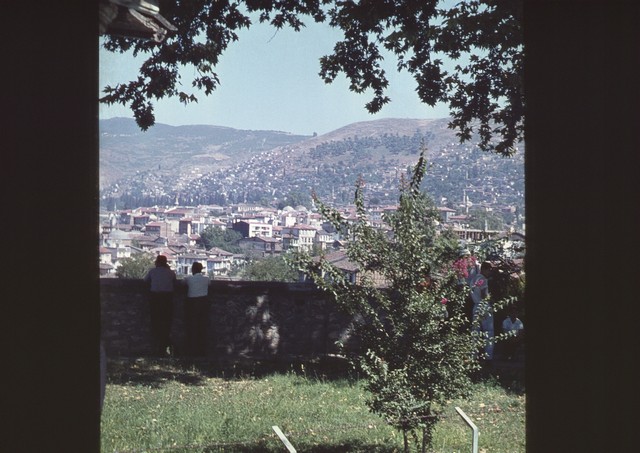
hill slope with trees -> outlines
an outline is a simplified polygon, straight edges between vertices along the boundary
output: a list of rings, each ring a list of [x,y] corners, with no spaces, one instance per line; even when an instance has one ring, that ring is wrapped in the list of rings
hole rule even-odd
[[[312,192],[330,203],[348,203],[352,198],[355,182],[361,176],[367,185],[366,196],[370,204],[396,203],[401,178],[417,162],[420,146],[424,143],[427,148],[428,171],[423,184],[439,205],[459,207],[467,195],[472,207],[484,204],[512,206],[524,213],[524,161],[522,151],[509,159],[482,151],[472,142],[460,144],[453,131],[447,127],[447,120],[386,119],[351,124],[330,133],[315,137],[299,137],[285,134],[282,140],[291,139],[290,143],[263,150],[255,147],[255,138],[274,133],[267,131],[224,131],[235,136],[234,143],[225,145],[228,151],[232,146],[240,151],[223,161],[215,161],[216,151],[209,151],[210,166],[199,165],[202,149],[216,147],[201,137],[190,141],[184,136],[165,135],[149,141],[144,152],[139,142],[139,153],[148,153],[137,168],[135,159],[130,159],[129,176],[102,190],[103,201],[108,204],[116,200],[119,207],[172,204],[177,200],[182,205],[211,204],[224,205],[243,202],[274,206],[287,204],[287,200],[309,200]],[[160,155],[154,147],[156,142],[163,142],[165,150],[182,148],[182,158],[167,151]],[[126,149],[127,135],[122,135],[118,138]],[[107,153],[100,158],[108,162],[112,155]],[[146,163],[153,158],[156,168]],[[242,143],[253,144],[248,148],[242,148]],[[131,136],[134,147],[137,137]]]

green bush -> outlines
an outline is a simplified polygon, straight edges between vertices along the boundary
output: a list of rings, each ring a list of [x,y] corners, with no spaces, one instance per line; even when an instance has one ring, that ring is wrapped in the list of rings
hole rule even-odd
[[[244,270],[242,275],[246,280],[255,281],[271,281],[294,282],[296,281],[298,276],[296,271],[290,267],[282,256],[269,256],[271,257],[262,258],[253,260]]]
[[[338,229],[347,229],[351,240],[346,251],[349,260],[358,266],[358,277],[354,284],[339,270],[326,261],[299,252],[291,261],[302,270],[321,288],[333,294],[337,303],[356,319],[354,331],[362,343],[364,353],[353,358],[353,364],[365,379],[365,388],[371,393],[367,404],[373,412],[381,416],[392,426],[402,432],[406,452],[412,444],[417,450],[427,451],[432,442],[433,430],[448,400],[468,395],[471,385],[471,377],[479,368],[480,351],[485,340],[480,334],[472,334],[471,324],[465,315],[464,308],[468,287],[461,283],[461,277],[453,265],[458,256],[459,243],[450,235],[438,235],[436,229],[437,211],[432,201],[419,189],[426,170],[425,148],[423,148],[411,179],[401,183],[398,210],[383,218],[390,228],[391,235],[369,225],[363,201],[363,182],[357,182],[355,199],[357,221],[349,222],[337,211],[316,200],[322,215]]]
[[[116,276],[120,278],[125,278],[140,279],[144,277],[150,268],[154,267],[154,259],[152,255],[148,253],[138,253],[126,258],[120,259],[120,265],[116,270]]]

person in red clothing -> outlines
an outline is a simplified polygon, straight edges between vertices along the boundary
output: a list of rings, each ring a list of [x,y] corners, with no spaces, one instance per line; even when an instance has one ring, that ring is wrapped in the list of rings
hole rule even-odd
[[[470,282],[470,286],[471,290],[470,294],[473,301],[473,318],[474,324],[472,328],[476,332],[480,333],[486,338],[484,350],[485,355],[484,359],[490,362],[493,358],[494,342],[494,326],[493,309],[488,288],[488,281],[494,268],[490,262],[486,261],[481,264],[480,273],[475,275]]]
[[[154,348],[154,354],[163,357],[171,355],[171,343],[170,336],[172,320],[173,306],[173,297],[176,281],[176,273],[169,267],[166,256],[162,255],[158,255],[155,261],[155,267],[149,270],[144,279],[149,286],[150,293],[149,302],[150,310],[151,330]]]

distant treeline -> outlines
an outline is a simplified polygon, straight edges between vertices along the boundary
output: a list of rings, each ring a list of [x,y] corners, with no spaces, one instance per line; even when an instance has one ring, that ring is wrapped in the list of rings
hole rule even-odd
[[[335,142],[326,142],[316,147],[310,151],[310,156],[313,158],[321,159],[327,156],[341,156],[349,153],[356,159],[368,156],[372,150],[383,150],[392,155],[405,154],[418,155],[421,144],[426,144],[434,138],[431,132],[424,134],[417,130],[413,136],[403,136],[388,134],[375,137],[350,137],[344,140]]]

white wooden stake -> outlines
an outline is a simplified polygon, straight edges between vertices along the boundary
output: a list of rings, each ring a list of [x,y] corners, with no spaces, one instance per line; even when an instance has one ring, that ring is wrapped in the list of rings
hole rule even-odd
[[[455,409],[458,413],[463,419],[472,429],[473,433],[472,446],[472,453],[478,453],[478,442],[479,432],[477,427],[471,420],[459,407],[455,407]]]
[[[272,428],[276,433],[278,436],[290,453],[296,453],[295,449],[288,440],[284,434],[280,429],[278,426],[272,426]]]

